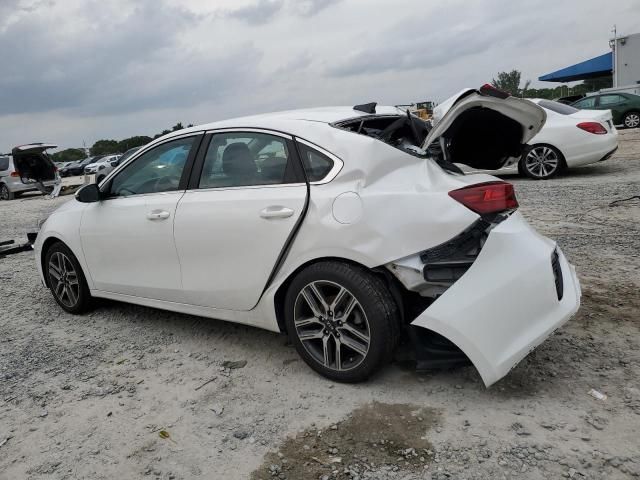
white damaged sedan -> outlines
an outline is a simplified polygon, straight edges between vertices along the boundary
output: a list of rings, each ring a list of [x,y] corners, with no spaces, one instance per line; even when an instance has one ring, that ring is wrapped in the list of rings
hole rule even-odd
[[[401,337],[412,340],[419,364],[428,366],[468,359],[474,364],[487,387],[498,380],[578,310],[581,292],[575,272],[555,243],[534,231],[520,214],[512,185],[485,174],[464,175],[454,163],[463,163],[474,168],[500,169],[509,158],[520,154],[526,143],[545,125],[544,109],[486,86],[461,95],[433,130],[419,119],[394,108],[366,105],[283,112],[223,121],[174,132],[147,145],[109,174],[99,185],[87,185],[44,222],[35,244],[38,271],[60,307],[73,314],[88,310],[94,296],[251,325],[276,332],[286,332],[305,362],[320,374],[341,382],[363,381],[391,359]]]

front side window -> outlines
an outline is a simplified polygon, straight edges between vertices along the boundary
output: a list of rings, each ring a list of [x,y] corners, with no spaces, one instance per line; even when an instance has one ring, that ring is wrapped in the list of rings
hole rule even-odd
[[[286,139],[268,134],[253,132],[231,132],[216,134],[212,137],[207,151],[199,184],[200,189],[283,184],[295,181],[291,173],[291,168],[293,161],[289,143]]]
[[[299,146],[304,168],[309,182],[319,181],[325,178],[333,168],[334,162],[327,156],[304,144],[300,143]]]
[[[132,195],[164,192],[178,190],[181,178],[187,159],[197,137],[193,136],[164,143],[146,152],[136,159],[123,170],[115,176],[110,185],[109,196],[116,197],[124,197]]]
[[[625,99],[619,95],[604,95],[600,97],[600,106],[615,105],[620,103]]]
[[[574,107],[582,109],[586,109],[595,107],[595,105],[596,97],[586,97],[573,104]]]

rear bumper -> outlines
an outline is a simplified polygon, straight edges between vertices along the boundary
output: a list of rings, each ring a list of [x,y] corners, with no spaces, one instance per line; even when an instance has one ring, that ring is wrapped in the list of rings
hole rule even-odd
[[[579,152],[575,152],[566,155],[567,167],[575,167],[595,163],[603,160],[607,158],[618,148],[618,136],[617,132],[613,132],[606,135],[593,135],[590,142],[586,142],[580,147]]]
[[[476,367],[487,387],[506,375],[520,361],[573,315],[579,307],[581,292],[575,272],[555,243],[534,231],[517,211],[491,231],[479,255],[469,270],[412,322],[412,325],[425,328],[444,336],[462,350]],[[563,294],[559,301],[551,258],[557,249],[562,274]]]
[[[23,183],[20,179],[16,178],[15,181],[11,181],[6,183],[9,190],[14,193],[35,191],[38,189],[32,184],[26,183],[28,184]],[[54,180],[46,181],[42,183],[46,187],[53,187],[62,181],[59,177]]]

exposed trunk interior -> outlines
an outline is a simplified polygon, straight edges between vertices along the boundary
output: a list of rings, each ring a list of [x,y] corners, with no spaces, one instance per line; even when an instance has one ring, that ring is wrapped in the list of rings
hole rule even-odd
[[[520,143],[523,133],[523,128],[520,123],[492,109],[481,107],[474,107],[460,113],[441,137],[444,138],[447,158],[450,162],[464,164],[472,168],[494,170],[502,168],[510,157],[520,157],[524,145]]]
[[[56,169],[54,164],[45,151],[34,150],[20,151],[15,148],[12,154],[15,167],[20,176],[23,183],[45,182],[46,181],[55,180],[56,176]]]
[[[483,107],[473,107],[460,112],[441,137],[441,141],[432,143],[426,152],[421,148],[431,128],[430,124],[412,115],[381,115],[357,118],[336,123],[334,126],[378,139],[410,154],[424,157],[428,156],[433,158],[444,168],[450,171],[461,172],[453,163],[463,164],[473,168],[495,170],[503,167],[510,157],[520,157],[523,146],[520,142],[523,134],[523,128],[520,123],[492,109]]]

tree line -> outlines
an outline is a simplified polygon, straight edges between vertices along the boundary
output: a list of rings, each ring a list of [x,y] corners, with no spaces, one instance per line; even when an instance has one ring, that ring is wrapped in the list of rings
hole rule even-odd
[[[193,126],[191,123],[185,127],[179,122],[169,129],[166,129],[152,137],[148,136],[134,136],[120,140],[108,139],[101,139],[96,141],[89,149],[89,155],[93,156],[109,154],[120,154],[132,148],[142,146],[163,135]],[[60,162],[79,161],[88,158],[84,149],[76,148],[69,148],[55,153],[51,156],[55,162]]]
[[[499,89],[507,92],[512,95],[524,98],[542,98],[551,100],[559,97],[566,96],[568,90],[566,86],[558,86],[554,88],[543,88],[539,89],[529,88],[531,81],[526,80],[521,88],[521,72],[515,69],[509,72],[499,72],[496,77],[491,81],[492,85]],[[585,80],[581,83],[571,88],[571,95],[580,95],[595,91],[612,86],[612,75]]]

